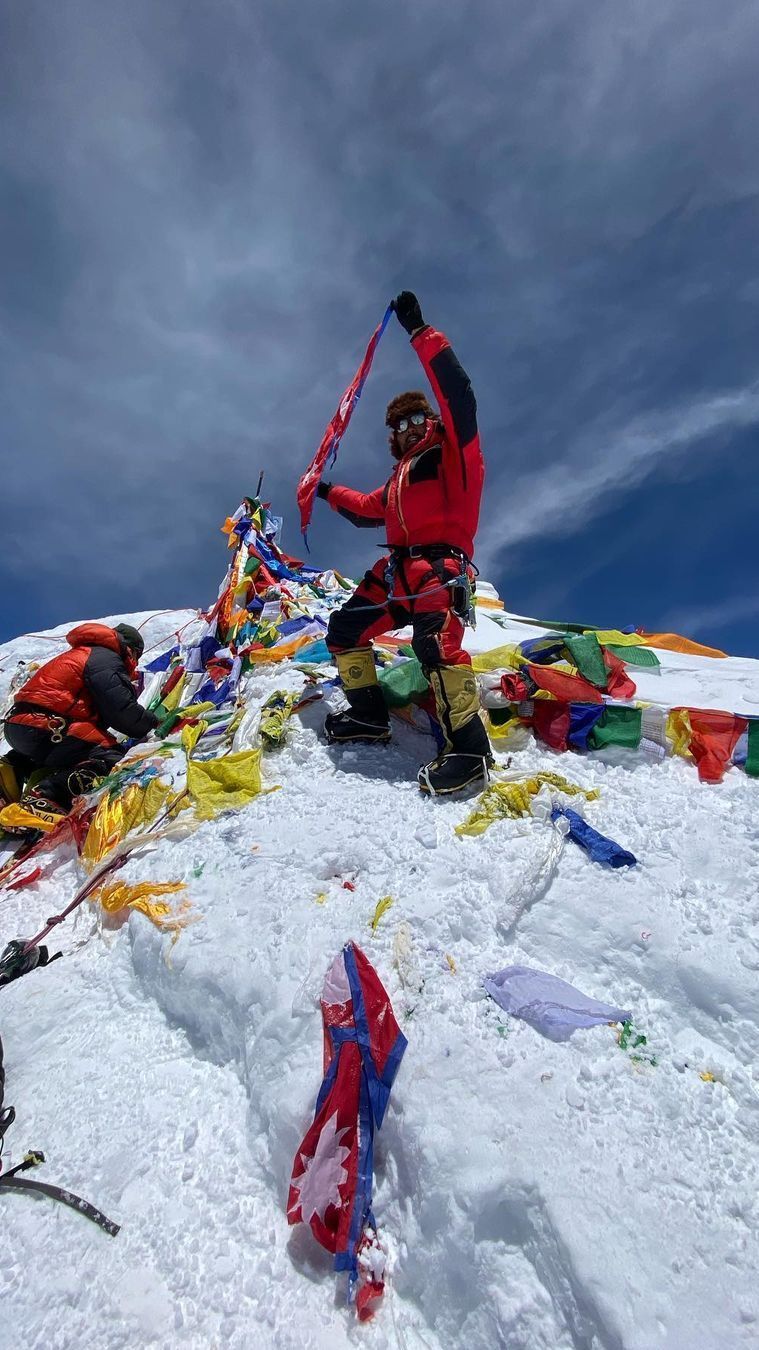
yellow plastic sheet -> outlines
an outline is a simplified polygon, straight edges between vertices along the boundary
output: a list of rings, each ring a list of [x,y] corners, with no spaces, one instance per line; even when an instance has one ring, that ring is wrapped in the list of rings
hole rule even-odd
[[[107,795],[101,799],[89,828],[82,855],[85,865],[91,868],[100,861],[137,826],[147,827],[166,805],[171,788],[155,777],[145,787],[133,783],[117,796],[111,797]]]
[[[482,673],[498,669],[517,669],[524,664],[524,658],[516,644],[505,644],[486,652],[472,655],[472,667],[476,673]]]
[[[666,728],[666,737],[671,744],[674,753],[691,760],[690,747],[692,732],[688,710],[680,708],[672,710],[667,717]]]
[[[220,811],[241,808],[254,799],[262,790],[260,770],[261,750],[244,750],[206,761],[188,759],[187,770],[187,788],[196,809],[196,816],[202,820],[213,818]]]
[[[490,785],[480,797],[474,810],[465,821],[454,830],[458,836],[477,836],[482,834],[498,819],[523,817],[532,814],[532,798],[537,795],[544,785],[553,787],[567,795],[581,795],[588,801],[596,799],[601,795],[598,789],[587,791],[571,783],[560,775],[550,772],[543,772],[527,779],[513,782],[496,781]]]
[[[185,883],[180,881],[129,883],[121,881],[104,885],[90,897],[97,900],[106,913],[116,914],[128,908],[142,913],[161,930],[174,932],[176,939],[183,928],[196,921],[201,916],[189,914],[190,902],[186,899],[177,910],[172,910],[167,901],[155,900],[156,896],[174,893],[186,889]]]

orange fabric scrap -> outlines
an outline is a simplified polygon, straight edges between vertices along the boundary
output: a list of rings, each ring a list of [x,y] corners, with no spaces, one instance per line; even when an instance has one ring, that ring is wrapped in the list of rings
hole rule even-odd
[[[245,655],[250,662],[259,664],[282,661],[294,656],[296,652],[313,641],[313,636],[301,636],[295,638],[291,641],[274,647],[260,647],[253,645],[245,650]]]

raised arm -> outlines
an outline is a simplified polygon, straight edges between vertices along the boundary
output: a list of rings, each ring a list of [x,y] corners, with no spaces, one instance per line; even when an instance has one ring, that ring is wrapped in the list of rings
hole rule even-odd
[[[476,401],[469,377],[460,364],[447,338],[440,332],[428,326],[412,337],[412,343],[428,377],[440,409],[447,436],[460,453],[465,477],[466,451],[478,437],[476,410]]]
[[[463,488],[467,489],[470,470],[476,470],[481,478],[482,458],[478,434],[476,401],[469,377],[460,364],[446,336],[441,332],[424,323],[419,303],[412,292],[402,292],[394,303],[397,317],[410,336],[412,344],[422,364],[439,406],[452,462],[449,467],[455,470]]]

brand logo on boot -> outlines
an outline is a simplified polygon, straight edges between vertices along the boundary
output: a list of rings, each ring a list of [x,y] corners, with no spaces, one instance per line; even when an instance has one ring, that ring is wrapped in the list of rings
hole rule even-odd
[[[348,670],[348,676],[350,680],[358,682],[361,678],[363,673],[363,668],[359,665],[351,665]]]

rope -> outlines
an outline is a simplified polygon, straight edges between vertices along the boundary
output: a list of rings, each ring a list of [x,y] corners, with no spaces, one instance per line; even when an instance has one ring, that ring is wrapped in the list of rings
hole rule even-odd
[[[426,588],[414,594],[387,594],[386,599],[369,605],[350,606],[350,612],[355,613],[384,608],[397,602],[408,601],[416,601],[440,591],[447,590],[460,582],[460,578],[456,577],[445,583],[441,583],[433,587]]]
[[[181,641],[181,636],[187,627],[199,620],[207,617],[204,611],[198,609],[190,620],[189,620],[171,635],[176,638],[178,642]],[[177,613],[177,609],[165,609],[167,610],[157,611],[149,616],[139,627],[140,630],[149,622],[163,614]],[[143,656],[148,653],[165,644],[166,638],[164,637],[144,649]]]
[[[35,632],[28,632],[17,636],[14,641],[32,638],[54,642],[64,646],[66,641],[65,635],[53,635]],[[198,620],[206,617],[204,611],[196,610],[194,616],[183,625],[179,630],[175,630],[172,635],[179,640],[185,629]],[[175,608],[152,612],[138,627],[139,632],[148,623],[163,614],[171,614],[179,611]],[[163,638],[150,646],[144,649],[143,655],[163,645],[167,639]],[[8,661],[0,665],[0,670],[6,669],[12,662]]]

